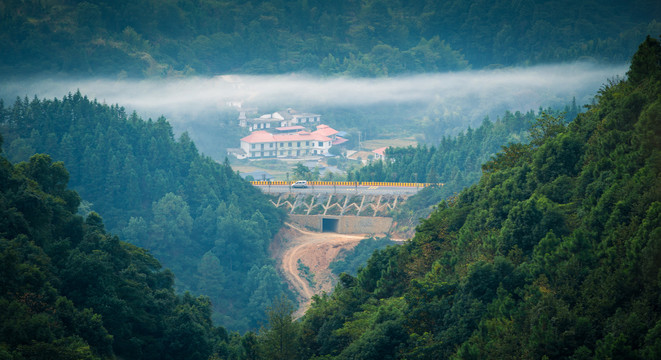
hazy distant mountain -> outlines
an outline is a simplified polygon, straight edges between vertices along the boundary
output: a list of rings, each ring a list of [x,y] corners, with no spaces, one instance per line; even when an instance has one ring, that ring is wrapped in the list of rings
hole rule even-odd
[[[42,72],[82,75],[105,75],[113,77],[147,77],[192,74],[304,72],[361,76],[381,76],[404,73],[440,71],[590,59],[622,63],[629,59],[646,34],[661,34],[661,4],[656,0],[610,1],[498,1],[436,0],[406,1],[306,0],[240,1],[195,0],[77,1],[56,0],[46,2],[36,1],[4,1],[0,9],[0,45],[3,51],[0,61],[0,75],[22,75]]]

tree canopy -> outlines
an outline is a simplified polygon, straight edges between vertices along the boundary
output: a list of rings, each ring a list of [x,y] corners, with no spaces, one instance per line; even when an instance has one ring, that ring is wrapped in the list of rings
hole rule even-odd
[[[431,0],[417,1],[380,0],[369,1],[347,0],[328,1],[316,0],[226,1],[208,0],[67,1],[12,0],[3,2],[0,12],[0,43],[4,51],[0,61],[0,74],[9,76],[41,73],[49,73],[122,77],[157,77],[198,74],[306,72],[358,76],[389,76],[406,73],[453,71],[465,69],[572,61],[588,59],[622,63],[629,59],[646,34],[659,34],[661,7],[656,0],[635,0],[631,2],[584,0],[570,4],[565,1],[504,1]]]
[[[213,326],[211,320],[211,306],[208,297],[175,294],[173,272],[162,269],[160,263],[144,249],[129,244],[106,232],[100,216],[93,212],[84,217],[75,214],[81,199],[77,193],[67,188],[68,173],[61,162],[54,162],[48,155],[36,154],[27,161],[13,166],[3,155],[0,159],[0,292],[0,357],[10,359],[106,359],[113,358],[150,359],[207,359],[224,339],[219,336],[224,330]]]
[[[415,236],[404,245],[377,251],[355,277],[342,273],[340,283],[331,295],[317,296],[302,322],[303,358],[360,359],[400,358],[411,359],[451,358],[456,359],[622,358],[657,359],[661,354],[659,298],[661,294],[661,120],[661,87],[659,55],[661,44],[656,38],[647,38],[635,56],[627,80],[609,81],[599,92],[596,102],[569,124],[548,114],[534,124],[539,131],[533,142],[511,144],[485,164],[480,182],[438,205],[430,216],[417,227]]]
[[[102,215],[109,232],[120,235],[128,242],[146,248],[175,274],[175,285],[178,290],[210,295],[214,308],[214,320],[232,329],[257,329],[265,319],[264,311],[270,299],[289,292],[277,273],[267,251],[271,240],[281,226],[284,214],[271,205],[265,195],[235,174],[227,161],[221,164],[200,154],[186,132],[176,140],[171,127],[165,118],[143,120],[136,113],[128,114],[119,106],[101,104],[75,92],[60,99],[19,99],[10,107],[0,106],[0,130],[4,134],[7,157],[16,162],[27,160],[33,153],[47,153],[54,159],[62,162],[49,172],[41,170],[46,166],[40,158],[35,158],[29,174],[42,183],[45,191],[60,191],[67,181],[85,200],[84,212],[94,211]],[[265,288],[262,279],[248,279],[253,275],[270,280]]]

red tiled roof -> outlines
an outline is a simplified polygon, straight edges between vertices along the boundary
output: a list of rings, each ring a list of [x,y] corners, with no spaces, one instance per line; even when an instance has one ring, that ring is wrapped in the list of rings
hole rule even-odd
[[[383,148],[379,148],[372,151],[374,153],[378,154],[382,156],[385,156],[385,150],[389,147],[381,147]]]
[[[317,126],[317,130],[312,133],[318,133],[324,136],[331,136],[337,134],[338,132],[339,131],[335,130],[327,125],[322,124]]]
[[[241,139],[241,141],[249,143],[260,143],[292,141],[330,141],[331,139],[327,137],[320,134],[312,133],[301,132],[290,134],[272,134],[265,131],[254,131],[249,135]]]
[[[332,143],[333,146],[339,145],[344,143],[348,141],[349,140],[338,136]]]
[[[246,142],[251,143],[261,143],[270,142],[274,141],[273,138],[274,135],[268,132],[261,130],[259,131],[255,131],[253,132],[249,135],[240,140]]]

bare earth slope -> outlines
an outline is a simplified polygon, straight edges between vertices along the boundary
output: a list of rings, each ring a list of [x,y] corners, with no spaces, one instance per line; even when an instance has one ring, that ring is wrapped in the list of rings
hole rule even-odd
[[[280,269],[294,291],[299,294],[299,308],[295,315],[296,319],[303,315],[310,305],[312,296],[324,292],[331,292],[336,282],[328,266],[335,258],[341,249],[350,249],[357,245],[361,240],[367,238],[369,235],[351,235],[332,233],[319,233],[307,231],[288,223],[286,227],[281,230],[273,244],[272,254],[279,262]],[[299,259],[310,268],[310,272],[314,274],[315,286],[311,287],[308,281],[299,275],[298,264]]]

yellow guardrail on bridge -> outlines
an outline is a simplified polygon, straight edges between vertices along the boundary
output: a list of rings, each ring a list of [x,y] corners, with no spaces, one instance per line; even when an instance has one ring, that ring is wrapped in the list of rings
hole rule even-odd
[[[345,181],[309,181],[306,183],[310,186],[373,186],[396,187],[420,187],[422,188],[432,186],[444,186],[444,183],[410,183],[388,182],[367,182]],[[295,181],[251,181],[251,184],[256,186],[273,185],[291,185],[295,183]]]

